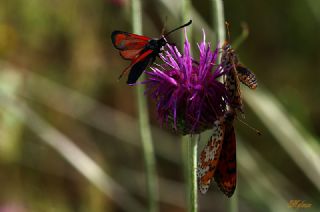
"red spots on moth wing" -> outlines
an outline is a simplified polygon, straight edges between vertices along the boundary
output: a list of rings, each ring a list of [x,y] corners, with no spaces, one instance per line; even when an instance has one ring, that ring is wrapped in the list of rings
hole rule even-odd
[[[237,178],[236,159],[236,140],[234,128],[232,123],[228,123],[230,124],[227,124],[226,129],[224,140],[221,152],[219,161],[214,177],[215,180],[220,189],[226,196],[231,197],[235,191]]]
[[[136,49],[138,50],[126,50],[120,51],[120,54],[123,59],[132,60],[136,58],[138,58],[136,57],[140,55],[138,54],[143,50],[139,49]]]
[[[151,38],[130,33],[121,31],[114,31],[111,36],[112,42],[116,49],[117,48],[119,50],[135,50],[139,49],[141,50],[147,45],[149,40],[151,40]]]
[[[140,35],[139,35],[131,33],[126,33],[127,37],[130,39],[134,40],[134,39],[138,40],[142,40],[147,42],[152,39],[146,36]]]
[[[145,51],[137,56],[132,62],[133,64],[134,62],[134,64],[139,62],[143,60],[151,54],[152,54],[153,50],[149,50]]]

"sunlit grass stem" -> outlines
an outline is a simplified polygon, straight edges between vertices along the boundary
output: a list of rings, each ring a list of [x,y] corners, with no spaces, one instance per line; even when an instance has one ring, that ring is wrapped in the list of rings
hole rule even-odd
[[[224,10],[223,1],[221,0],[212,0],[212,13],[210,14],[213,14],[213,28],[215,32],[216,30],[216,35],[218,42],[219,47],[221,47],[221,46],[226,39],[225,23]],[[238,210],[238,199],[237,194],[238,192],[236,191],[229,201],[228,199],[229,206],[229,208],[228,206],[230,212],[237,212]],[[219,61],[220,60],[221,54],[219,57]]]
[[[197,148],[200,136],[201,135],[197,135],[190,137],[190,140],[186,143],[187,147],[187,156],[188,172],[187,176],[188,182],[187,180],[188,186],[188,211],[193,212],[197,211],[198,205],[197,192],[198,194],[197,183],[197,178],[196,174],[197,166]]]
[[[147,104],[147,99],[144,95],[145,85],[140,85],[136,87],[138,108],[139,124],[143,151],[146,170],[147,186],[148,199],[149,209],[148,211],[153,212],[157,212],[158,210],[157,199],[158,201],[158,187],[156,170],[156,166],[154,150],[152,139],[151,131],[149,121],[148,109]],[[142,8],[140,0],[132,0],[132,19],[133,33],[142,34]],[[143,81],[144,75],[139,78]]]
[[[224,10],[223,1],[221,0],[212,0],[212,13],[210,14],[213,14],[213,29],[216,33],[216,35],[219,45],[222,45],[226,38],[225,25]]]
[[[192,137],[188,136],[183,136],[181,139],[182,158],[183,162],[183,169],[186,183],[187,183],[186,190],[187,188],[186,198],[188,210],[189,212],[193,212],[197,211],[198,203],[197,192],[197,180],[196,176],[197,162],[197,136]],[[185,23],[188,20],[192,19],[191,15],[190,17],[192,4],[190,0],[183,0],[181,5],[182,9],[181,14],[181,24]],[[186,32],[188,39],[192,44],[192,30],[188,28]],[[184,46],[185,35],[184,33],[181,33],[181,46]]]

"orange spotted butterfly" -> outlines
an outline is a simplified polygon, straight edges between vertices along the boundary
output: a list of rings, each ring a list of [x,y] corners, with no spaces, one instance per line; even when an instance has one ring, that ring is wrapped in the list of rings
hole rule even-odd
[[[233,123],[235,116],[235,112],[229,109],[221,119],[216,121],[213,128],[213,133],[209,141],[205,147],[202,151],[200,155],[200,161],[198,165],[197,175],[199,183],[199,189],[201,193],[206,193],[211,183],[212,179],[214,179],[222,192],[227,196],[231,197],[235,191],[236,185],[237,174],[236,173],[236,140],[234,128]]]
[[[221,64],[224,68],[230,72],[227,76],[225,81],[225,85],[227,89],[229,100],[232,104],[230,106],[241,111],[242,113],[242,102],[240,89],[240,85],[239,81],[247,86],[252,89],[256,89],[257,85],[257,81],[255,76],[252,71],[251,71],[240,63],[238,57],[228,41],[225,41],[222,47],[222,51]],[[230,36],[229,27],[228,23],[226,21],[226,25],[228,34],[228,40],[230,40]]]
[[[129,66],[125,68],[119,77],[119,79],[130,69],[127,84],[134,84],[149,64],[152,64],[161,51],[162,47],[168,42],[165,39],[166,36],[177,30],[187,26],[191,24],[192,20],[189,21],[189,22],[168,32],[158,39],[153,39],[146,36],[120,31],[113,31],[111,35],[111,39],[113,44],[115,48],[119,50],[121,57],[126,60],[132,60]]]
[[[197,171],[199,189],[201,193],[206,193],[208,190],[213,178],[220,189],[226,196],[231,197],[235,191],[237,178],[236,163],[236,141],[235,132],[233,124],[235,118],[237,114],[236,110],[242,111],[242,101],[240,87],[240,81],[253,90],[257,87],[257,83],[255,75],[248,69],[242,65],[240,63],[237,56],[229,43],[226,41],[222,48],[221,66],[230,71],[226,74],[225,85],[227,91],[229,108],[225,115],[215,122],[213,128],[213,133],[205,147],[200,154],[200,158]]]

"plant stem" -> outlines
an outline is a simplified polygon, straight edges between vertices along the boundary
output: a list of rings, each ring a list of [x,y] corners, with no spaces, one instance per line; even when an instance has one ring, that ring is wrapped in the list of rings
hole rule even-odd
[[[198,207],[197,198],[197,178],[196,174],[197,168],[197,148],[200,137],[200,135],[196,135],[192,137],[191,137],[189,142],[187,142],[187,153],[188,159],[187,157],[188,165],[188,201],[189,205],[188,207],[190,212],[196,212]]]
[[[198,205],[197,200],[198,202],[197,195],[197,180],[196,176],[197,164],[197,139],[199,135],[191,137],[189,136],[183,136],[181,140],[182,144],[182,152],[183,170],[185,179],[187,186],[187,191],[186,198],[189,212],[196,212]],[[182,9],[181,14],[181,24],[190,19],[190,13],[192,5],[191,0],[183,0],[181,5]],[[190,43],[192,43],[192,31],[190,28],[187,32],[187,36]],[[184,46],[184,39],[185,41],[184,32],[181,35],[181,46]]]
[[[136,86],[138,109],[140,132],[142,141],[142,145],[146,170],[147,186],[149,212],[157,212],[158,210],[157,199],[158,201],[158,187],[156,169],[156,164],[155,160],[154,149],[152,141],[151,131],[149,123],[149,119],[147,103],[147,99],[144,95],[145,86],[141,84],[142,85]],[[140,0],[132,0],[132,15],[133,33],[142,34],[142,8]],[[144,78],[144,74],[140,78],[142,81]]]
[[[222,0],[212,0],[212,14],[216,14],[213,17],[213,29],[216,30],[216,36],[219,44],[223,44],[221,43],[224,42],[226,36],[225,35],[225,26],[224,11],[223,4]]]
[[[217,38],[219,45],[222,45],[226,38],[225,33],[226,35],[225,28],[225,21],[224,14],[223,1],[221,0],[212,0],[212,14],[215,14],[215,16],[213,16],[213,28],[216,30],[217,34]],[[229,211],[232,212],[237,212],[238,210],[238,200],[237,193],[239,192],[235,192],[230,200],[229,205]],[[219,60],[220,62],[221,55],[219,55]]]
[[[197,162],[197,143],[196,136],[191,137],[189,136],[184,136],[181,138],[182,146],[182,152],[183,170],[185,179],[187,186],[187,191],[186,198],[189,212],[197,212],[197,180],[196,176]],[[185,23],[185,21],[190,19],[190,13],[192,5],[191,0],[183,0],[181,7],[182,7],[181,14],[181,24]],[[190,43],[192,43],[192,32],[190,28],[187,32],[187,36]],[[184,46],[184,39],[185,41],[184,33],[181,33],[181,46]]]
[[[197,178],[196,174],[197,166],[197,151],[198,143],[200,139],[200,135],[193,135],[192,137],[190,135],[182,137],[182,151],[184,163],[184,173],[186,181],[187,186],[186,188],[187,192],[186,197],[188,212],[196,212],[198,207],[198,200],[197,196],[198,192],[197,185]]]
[[[231,198],[230,197],[229,212],[237,212],[238,210],[238,198],[237,191],[235,191],[235,192]]]
[[[242,31],[241,35],[236,38],[232,43],[233,50],[234,49],[236,50],[247,38],[249,34],[249,30],[247,25],[246,23],[242,23]]]

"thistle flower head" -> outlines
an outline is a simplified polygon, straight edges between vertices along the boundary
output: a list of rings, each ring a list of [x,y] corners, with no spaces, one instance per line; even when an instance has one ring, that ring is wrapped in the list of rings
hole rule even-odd
[[[214,121],[223,115],[226,110],[226,106],[227,96],[225,88],[223,84],[216,79],[226,71],[221,66],[216,64],[218,53],[218,47],[213,51],[211,50],[210,43],[206,43],[205,38],[205,33],[203,30],[203,41],[198,46],[200,54],[199,61],[194,60],[191,55],[190,44],[185,34],[184,53],[180,53],[176,47],[169,44],[166,45],[167,49],[160,56],[164,64],[152,67],[152,71],[148,72],[149,78],[144,82],[147,86],[147,91],[156,102],[158,117],[162,123],[167,125],[183,135],[199,133],[207,129],[212,128]]]

